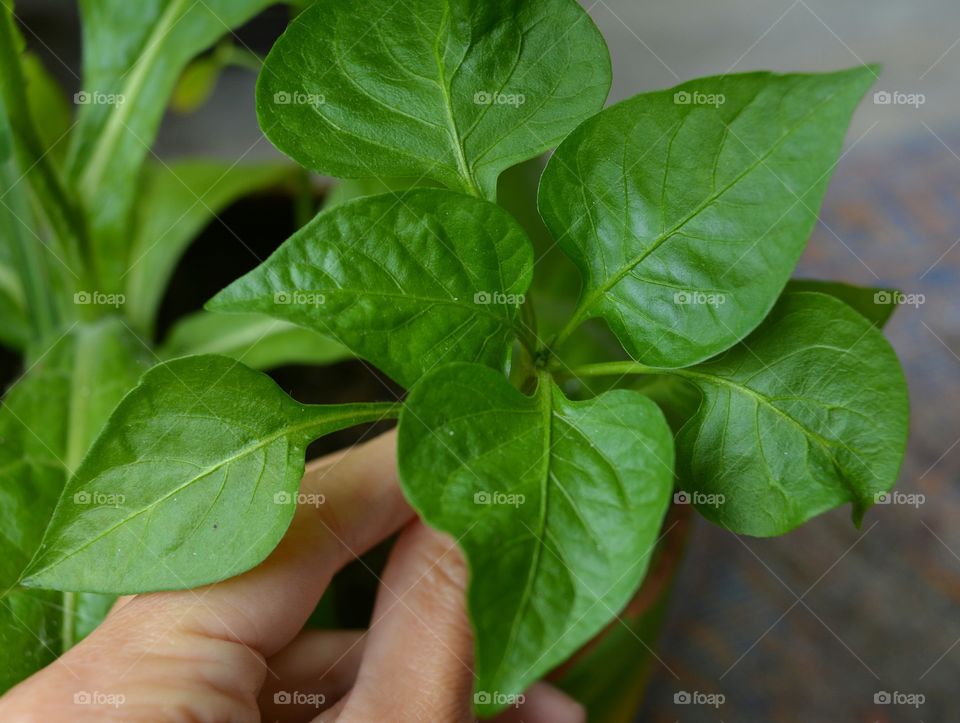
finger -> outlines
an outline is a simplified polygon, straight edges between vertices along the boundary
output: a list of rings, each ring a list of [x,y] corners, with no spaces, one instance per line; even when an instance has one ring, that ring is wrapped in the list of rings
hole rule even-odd
[[[522,696],[518,697],[515,704],[509,707],[495,719],[497,723],[587,723],[586,709],[578,702],[550,684],[540,682],[535,684]]]
[[[364,647],[364,633],[360,631],[307,630],[302,632],[293,642],[269,661],[269,666],[278,678],[269,677],[260,693],[259,702],[263,720],[280,722],[309,720],[320,711],[329,708],[349,692],[356,679]]]
[[[338,719],[338,723],[356,723],[374,720],[418,720],[471,721],[470,704],[473,679],[472,668],[472,636],[465,608],[466,566],[452,539],[428,528],[420,522],[414,522],[400,535],[384,571],[357,681]]]

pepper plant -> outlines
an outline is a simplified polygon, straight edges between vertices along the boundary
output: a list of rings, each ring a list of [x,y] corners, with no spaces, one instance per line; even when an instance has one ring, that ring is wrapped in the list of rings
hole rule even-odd
[[[20,584],[30,589],[123,593],[188,587],[224,579],[258,564],[279,542],[292,517],[307,443],[331,431],[372,419],[399,417],[398,464],[403,492],[425,522],[456,537],[470,565],[468,606],[475,634],[476,711],[490,715],[585,644],[623,608],[642,582],[671,499],[688,500],[708,519],[740,535],[782,535],[821,512],[850,503],[855,521],[894,484],[907,440],[907,393],[897,358],[879,330],[890,309],[874,303],[875,290],[789,279],[814,225],[852,113],[878,72],[870,65],[826,74],[752,73],[703,78],[604,107],[611,80],[610,57],[598,30],[575,0],[406,0],[386,6],[323,0],[299,14],[273,48],[260,73],[256,102],[261,128],[274,145],[307,169],[342,178],[408,179],[408,189],[357,198],[319,213],[257,268],[210,300],[210,311],[267,315],[337,341],[409,390],[402,403],[311,406],[293,401],[264,374],[217,355],[185,356],[155,367],[124,397],[70,480]],[[498,200],[498,180],[505,169],[555,148],[540,179],[537,209],[556,246],[578,271],[583,286],[567,321],[540,324],[531,288],[536,273],[555,268],[539,261],[526,230]],[[582,331],[607,328],[620,349],[604,356]],[[111,496],[123,499],[95,507],[76,500]]]

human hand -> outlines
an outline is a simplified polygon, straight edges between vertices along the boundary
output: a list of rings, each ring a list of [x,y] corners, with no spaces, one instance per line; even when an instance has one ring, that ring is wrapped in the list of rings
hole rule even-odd
[[[422,525],[404,501],[396,480],[394,432],[361,446],[310,464],[300,490],[306,495],[324,495],[323,505],[299,505],[292,525],[278,548],[258,567],[233,579],[194,590],[143,594],[120,600],[100,627],[81,643],[0,698],[0,720],[13,722],[100,721],[316,721],[346,723],[426,721],[447,723],[472,720],[472,636],[464,606],[466,567],[453,540]],[[302,630],[304,625],[335,572],[380,541],[403,528],[382,577],[369,631]],[[578,723],[586,719],[582,707],[549,685],[541,683],[527,691],[524,704],[509,710],[497,720],[532,723]]]

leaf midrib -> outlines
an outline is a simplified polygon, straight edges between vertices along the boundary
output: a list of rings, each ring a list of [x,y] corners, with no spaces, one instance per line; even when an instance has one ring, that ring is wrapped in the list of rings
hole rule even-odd
[[[489,316],[505,327],[512,328],[509,317],[500,316],[490,309],[495,308],[516,308],[505,305],[468,303],[459,299],[436,297],[422,296],[405,292],[397,293],[375,289],[353,289],[349,287],[339,287],[331,290],[319,290],[314,292],[326,296],[343,296],[364,298],[377,297],[396,300],[417,302],[441,306],[452,306],[468,312],[472,315]],[[505,295],[515,295],[514,292],[506,292],[496,291]],[[271,300],[270,303],[272,307],[276,302]]]
[[[168,35],[182,18],[187,0],[172,0],[155,25],[144,46],[145,50],[135,62],[129,73],[128,81],[121,88],[119,94],[124,97],[124,102],[115,106],[102,130],[81,176],[80,188],[85,188],[89,192],[96,192],[101,183],[104,172],[120,141],[120,136],[127,125],[126,121],[138,105],[139,96],[146,86],[147,79],[164,45]]]
[[[438,84],[443,95],[446,127],[461,176],[466,185],[468,192],[475,196],[483,197],[473,177],[466,159],[463,144],[454,115],[451,95],[446,76],[445,66],[440,53],[440,43],[448,29],[450,13],[450,5],[449,0],[445,0],[443,12],[437,37],[434,44],[434,55],[437,66],[439,79]]]
[[[534,547],[534,556],[530,563],[528,573],[517,609],[500,660],[491,679],[497,680],[506,662],[508,653],[512,647],[519,632],[521,621],[531,598],[541,559],[546,535],[549,483],[551,471],[551,445],[553,410],[553,400],[552,377],[545,373],[540,375],[538,385],[539,408],[544,429],[542,450],[543,466],[540,476],[540,503],[537,522],[537,543]]]

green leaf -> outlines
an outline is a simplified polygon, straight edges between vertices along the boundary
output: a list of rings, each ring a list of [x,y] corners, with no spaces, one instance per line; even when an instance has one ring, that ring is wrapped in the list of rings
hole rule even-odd
[[[224,65],[215,54],[194,59],[185,69],[178,81],[171,99],[171,108],[180,114],[189,114],[195,112],[209,100],[224,69]]]
[[[408,388],[435,365],[455,361],[475,361],[495,367],[503,367],[515,329],[517,306],[530,283],[533,261],[531,245],[514,220],[501,208],[482,200],[442,189],[418,189],[405,194],[362,198],[322,213],[285,243],[265,263],[221,292],[207,305],[210,310],[260,312],[298,324],[334,338]]]
[[[899,293],[896,289],[888,287],[862,287],[839,282],[808,279],[791,279],[786,286],[786,292],[815,292],[834,296],[853,308],[879,328],[884,327],[896,310]]]
[[[412,392],[401,416],[398,446],[401,483],[406,496],[427,523],[456,537],[466,553],[472,574],[467,600],[476,634],[476,691],[489,694],[493,702],[476,706],[482,716],[496,711],[496,696],[519,693],[587,641],[624,607],[643,578],[672,492],[673,437],[657,407],[639,393],[619,389],[582,402],[570,402],[548,377],[542,377],[535,396],[524,396],[495,371],[474,365],[453,363],[428,375]]]
[[[807,292],[786,294],[763,323],[746,341],[706,364],[674,372],[699,386],[704,398],[696,415],[683,428],[677,437],[679,481],[703,515],[734,532],[759,536],[781,535],[818,514],[850,501],[857,523],[879,495],[894,485],[904,453],[908,428],[908,401],[906,383],[894,351],[875,326],[833,296]]]
[[[19,281],[12,269],[0,263],[0,343],[17,350],[23,350],[33,333],[26,313],[22,291]],[[0,217],[2,217],[2,210],[0,210]]]
[[[582,121],[601,109],[611,82],[610,60],[603,38],[585,11],[573,0],[410,0],[397,4],[317,3],[297,17],[270,51],[258,83],[257,108],[263,133],[281,150],[308,168],[339,177],[429,177],[451,187],[494,199],[497,177],[504,169],[552,148]]]
[[[698,79],[673,89],[640,95],[611,107],[584,123],[562,144],[547,166],[540,187],[539,208],[559,244],[580,268],[585,283],[576,314],[560,334],[559,344],[585,319],[598,316],[605,319],[633,359],[655,367],[680,368],[711,357],[740,340],[768,314],[789,277],[810,235],[853,109],[875,76],[874,68],[864,67],[823,75],[779,75],[755,73]]]
[[[105,294],[116,290],[109,287],[124,275],[131,209],[137,194],[140,170],[154,140],[165,109],[181,73],[192,58],[269,5],[273,0],[150,0],[134,3],[123,0],[81,0],[84,56],[83,78],[77,100],[79,104],[78,123],[73,135],[67,168],[84,198],[90,214],[98,266]]]
[[[61,490],[64,478],[68,414],[61,413],[61,406],[71,399],[70,372],[74,348],[72,338],[66,338],[51,348],[32,369],[8,391],[0,408],[0,476],[2,480],[0,508],[3,549],[3,567],[0,585],[4,590],[13,584],[39,544],[40,538]]]
[[[5,189],[0,206],[0,329],[0,339],[21,351],[28,343],[53,333],[57,327],[61,307],[67,299],[66,289],[69,272],[57,252],[45,243],[40,235],[44,233],[37,222],[27,185],[19,171],[15,160],[0,163],[0,188]],[[4,136],[0,119],[0,138]]]
[[[267,369],[289,364],[324,365],[351,358],[352,354],[345,347],[318,333],[283,321],[258,314],[224,314],[202,311],[184,318],[175,325],[158,353],[163,358],[202,354],[218,354],[235,359],[254,369]]]
[[[95,630],[104,619],[117,600],[117,596],[108,594],[86,593],[71,594],[75,599],[72,611],[75,618],[75,643],[80,641]]]
[[[683,379],[666,373],[639,376],[631,380],[622,380],[626,387],[642,393],[656,403],[663,413],[672,430],[677,433],[698,410],[701,402],[701,394],[697,388]]]
[[[26,185],[22,180],[15,161],[10,159],[0,163],[0,188],[4,188],[4,195],[0,203],[0,340],[21,351],[28,341],[54,326],[56,313],[52,291],[54,286],[49,265],[52,255],[44,250],[36,238]],[[10,137],[5,132],[0,118],[0,140]],[[0,116],[3,109],[0,103]]]
[[[134,383],[146,365],[141,344],[118,321],[105,321],[92,326],[77,326],[45,350],[32,352],[38,360],[7,394],[0,409],[0,531],[0,642],[10,663],[0,668],[0,693],[57,657],[99,622],[98,609],[104,612],[105,602],[67,593],[23,589],[16,584],[23,570],[36,551],[69,472],[77,463],[117,402]]]
[[[17,162],[14,180],[0,183],[5,200],[10,189],[25,179],[33,192],[33,210],[41,211],[55,237],[57,258],[76,277],[86,276],[87,270],[83,255],[87,247],[86,229],[80,208],[70,189],[64,184],[58,167],[40,135],[44,124],[34,120],[22,56],[25,45],[14,16],[12,2],[5,0],[0,3],[0,160]],[[37,329],[40,336],[51,333],[57,325],[55,319],[50,319]],[[33,284],[25,284],[31,307],[38,307],[32,295]],[[17,213],[22,224],[29,224],[22,213]],[[11,202],[4,200],[3,206],[7,208]]]
[[[374,404],[304,406],[287,397],[270,378],[223,356],[194,356],[162,364],[151,369],[119,405],[79,469],[66,486],[39,551],[24,575],[25,586],[116,593],[194,587],[228,578],[254,567],[274,549],[291,521],[304,464],[305,446],[314,439],[336,430],[390,416],[394,405]]]
[[[36,125],[37,134],[44,149],[57,160],[61,162],[67,151],[68,143],[66,138],[70,129],[72,112],[66,96],[58,82],[46,69],[38,57],[28,53],[22,57],[23,70],[26,83],[26,92],[31,115]]]
[[[34,591],[12,587],[0,599],[0,645],[5,652],[5,663],[0,672],[0,693],[4,693],[15,685],[54,660],[59,652],[59,636],[55,611],[62,597],[60,593],[45,591]],[[0,570],[0,574],[7,575],[7,570]],[[6,567],[4,560],[0,565]]]
[[[47,246],[40,235],[44,233],[36,219],[37,205],[28,193],[32,183],[36,192],[49,171],[49,157],[43,158],[44,149],[36,131],[41,131],[27,112],[29,89],[21,75],[23,57],[17,53],[22,42],[12,16],[12,6],[3,3],[0,7],[0,32],[6,39],[0,52],[0,178],[0,294],[2,340],[20,349],[30,340],[52,333],[58,325],[57,292],[62,283],[62,274],[65,264],[60,255]]]
[[[356,199],[364,197],[385,194],[399,194],[414,188],[427,187],[436,187],[432,182],[411,178],[357,178],[340,180],[328,190],[324,200],[323,209],[328,210]]]
[[[2,526],[6,535],[16,540],[21,551],[32,553],[63,485],[64,475],[75,468],[118,401],[134,384],[147,365],[142,344],[116,319],[106,319],[96,324],[76,326],[43,351],[31,353],[36,360],[26,374],[9,392],[2,407],[0,466],[4,493],[39,496],[28,515],[21,510]],[[18,507],[4,507],[5,513]],[[25,523],[22,529],[17,527],[18,521]]]
[[[127,300],[125,310],[135,327],[151,335],[155,316],[170,277],[186,248],[215,216],[235,201],[254,192],[273,186],[292,176],[293,170],[288,164],[272,163],[252,165],[229,164],[222,161],[188,160],[171,164],[151,164],[145,176],[144,185],[138,204],[137,217],[129,252],[129,261],[124,280]]]
[[[171,108],[181,114],[193,113],[206,103],[213,94],[218,80],[228,67],[241,67],[257,72],[261,69],[263,60],[249,49],[236,46],[229,39],[225,39],[210,53],[194,59],[184,70],[177,83],[171,101]]]

